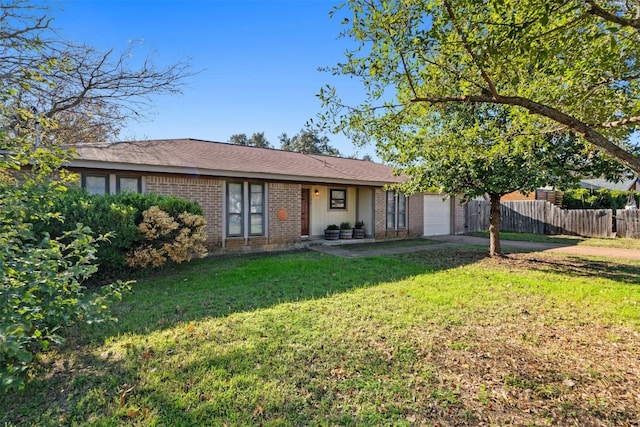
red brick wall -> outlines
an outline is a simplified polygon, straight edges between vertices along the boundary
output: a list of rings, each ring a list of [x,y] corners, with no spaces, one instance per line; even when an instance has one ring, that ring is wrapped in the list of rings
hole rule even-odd
[[[386,235],[386,192],[381,188],[376,188],[374,192],[374,221],[375,221],[373,233],[375,239],[383,239],[387,238]]]
[[[424,199],[422,194],[418,193],[410,196],[408,203],[408,230],[410,235],[416,237],[421,237],[424,232]]]
[[[146,192],[164,195],[170,195],[192,201],[198,202],[202,208],[207,222],[207,235],[208,233],[207,245],[209,249],[214,251],[222,247],[222,243],[223,201],[224,181],[215,178],[203,177],[188,177],[173,175],[152,175],[146,177]]]
[[[269,213],[268,236],[268,245],[279,245],[299,242],[301,239],[301,185],[289,183],[270,183],[268,186],[268,207]]]
[[[223,230],[224,213],[223,206],[224,181],[219,179],[203,177],[168,176],[146,176],[146,191],[166,195],[170,195],[198,202],[203,209],[207,220],[208,246],[213,253],[220,252],[253,252],[277,248],[281,245],[296,243],[300,241],[301,216],[300,207],[301,188],[300,184],[278,183],[271,183],[265,184],[268,200],[268,223],[266,227],[269,236],[251,236],[247,238],[223,238]],[[281,214],[286,211],[285,217]]]
[[[376,188],[374,192],[374,229],[373,233],[376,240],[380,240],[401,238],[405,238],[413,235],[412,226],[412,211],[416,202],[410,197],[407,203],[408,217],[408,228],[404,230],[386,230],[386,191],[381,188]],[[414,217],[413,222],[419,221]],[[418,207],[418,211],[416,215],[420,212]]]

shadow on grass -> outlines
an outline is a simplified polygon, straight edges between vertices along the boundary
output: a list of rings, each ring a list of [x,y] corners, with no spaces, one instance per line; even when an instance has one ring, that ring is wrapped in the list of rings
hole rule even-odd
[[[543,243],[556,244],[568,246],[573,246],[578,245],[590,239],[588,238],[579,236],[561,235],[562,236],[554,235],[510,232],[500,231],[501,240],[515,242],[524,242]],[[468,234],[471,236],[484,238],[488,239],[490,235],[489,232],[484,232],[475,232]]]
[[[568,256],[529,256],[526,254],[520,254],[516,258],[512,258],[513,263],[523,268],[545,272],[550,272],[563,275],[568,275],[576,277],[595,278],[606,278],[617,282],[635,285],[640,285],[640,265],[636,263],[622,263],[615,261],[592,260],[583,258]]]
[[[476,262],[486,256],[486,251],[479,249],[461,249],[432,250],[427,253],[411,253],[352,259],[341,258],[310,251],[210,258],[199,260],[164,271],[160,275],[141,280],[133,286],[133,294],[127,296],[116,306],[114,314],[121,320],[117,323],[89,333],[93,339],[127,333],[146,333],[171,327],[180,322],[189,322],[204,318],[213,318],[270,307],[282,303],[308,300],[406,278],[420,274],[433,272]]]
[[[361,252],[376,251],[390,249],[414,247],[428,246],[441,243],[435,240],[423,239],[404,239],[400,240],[395,240],[378,242],[364,243],[360,243],[350,244],[344,248],[350,251]]]
[[[10,425],[32,424],[34,419],[43,425],[66,425],[87,423],[93,413],[101,413],[100,417],[115,417],[125,424],[143,422],[144,415],[135,412],[144,409],[143,403],[129,400],[137,394],[145,395],[144,405],[161,412],[159,418],[175,425],[198,425],[198,417],[225,419],[225,409],[214,402],[200,406],[201,415],[187,415],[182,404],[176,400],[167,401],[165,396],[153,391],[136,389],[126,392],[134,384],[139,384],[138,373],[143,364],[171,358],[166,349],[154,349],[149,361],[145,360],[146,349],[132,348],[116,350],[125,355],[95,354],[95,348],[110,338],[131,334],[146,334],[209,318],[218,318],[275,306],[279,304],[310,300],[435,272],[477,262],[486,256],[484,250],[463,249],[457,250],[447,248],[425,252],[352,259],[347,259],[310,251],[210,258],[164,270],[133,285],[133,292],[114,307],[114,313],[119,319],[118,323],[91,327],[85,326],[71,332],[67,345],[59,351],[45,355],[23,392],[0,397],[0,422]],[[281,404],[273,403],[265,410],[290,415],[297,412],[291,405],[304,405],[304,400]],[[250,352],[255,360],[268,360],[268,349],[259,348]],[[220,355],[210,363],[228,365],[248,358],[233,355],[227,364]],[[121,413],[107,415],[102,411],[115,401]],[[181,376],[175,381],[183,381],[184,368],[171,369]],[[238,373],[229,368],[229,375],[244,374],[244,367]],[[322,400],[331,400],[333,396],[316,396]],[[243,389],[242,383],[234,383],[234,389]],[[204,392],[197,399],[206,399],[208,393]],[[256,413],[255,422],[261,422],[260,414]],[[311,420],[301,418],[300,423],[305,424]],[[271,324],[263,324],[264,328],[277,327]],[[310,393],[320,392],[311,386]],[[170,377],[159,381],[174,381]],[[124,337],[117,346],[127,341]],[[247,383],[249,389],[256,385]],[[256,408],[246,403],[246,408]],[[140,340],[132,338],[139,345]]]

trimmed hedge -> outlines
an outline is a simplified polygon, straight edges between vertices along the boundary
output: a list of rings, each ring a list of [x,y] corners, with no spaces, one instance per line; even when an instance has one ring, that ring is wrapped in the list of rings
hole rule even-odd
[[[595,190],[583,188],[573,189],[564,191],[562,207],[568,209],[624,209],[629,196],[630,191],[601,189]],[[638,194],[634,194],[637,204],[640,200]]]
[[[127,265],[127,254],[145,239],[137,226],[143,221],[143,212],[153,206],[157,206],[175,218],[183,212],[200,215],[204,214],[201,207],[196,203],[169,196],[150,194],[124,193],[116,195],[90,195],[85,190],[73,187],[61,194],[56,200],[50,201],[51,211],[60,213],[65,222],[52,219],[34,224],[34,231],[38,233],[47,232],[53,237],[59,236],[81,224],[88,227],[96,234],[106,234],[109,240],[98,246],[97,254],[98,271],[94,277],[101,282],[131,274],[135,269]]]

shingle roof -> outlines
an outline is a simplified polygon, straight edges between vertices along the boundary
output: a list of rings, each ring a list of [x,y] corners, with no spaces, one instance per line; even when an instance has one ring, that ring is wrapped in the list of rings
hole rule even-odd
[[[580,186],[584,188],[595,190],[599,189],[620,190],[627,191],[631,189],[634,185],[637,182],[638,178],[624,180],[619,182],[612,182],[602,178],[598,179],[586,179],[580,181]]]
[[[78,156],[70,162],[70,166],[106,169],[132,170],[146,172],[166,172],[228,177],[241,177],[336,183],[356,183],[372,185],[379,185],[401,181],[400,177],[393,175],[391,167],[368,161],[251,147],[192,139],[168,139],[109,143],[83,144],[74,146]]]

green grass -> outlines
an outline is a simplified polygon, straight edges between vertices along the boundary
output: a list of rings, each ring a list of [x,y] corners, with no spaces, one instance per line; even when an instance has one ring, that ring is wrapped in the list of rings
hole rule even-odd
[[[140,281],[117,309],[120,323],[106,327],[75,330],[66,347],[42,358],[25,391],[0,397],[0,422],[6,425],[167,425],[474,425],[481,421],[502,424],[632,424],[640,415],[636,397],[627,391],[640,389],[640,375],[634,375],[640,353],[640,262],[597,261],[546,255],[518,254],[504,260],[486,259],[482,249],[444,249],[390,256],[347,259],[311,252],[204,259]]]
[[[363,251],[374,251],[388,249],[402,248],[423,246],[441,243],[437,241],[426,239],[404,239],[400,240],[386,241],[370,243],[349,244],[345,249],[358,252]]]
[[[572,236],[551,236],[527,233],[501,232],[500,235],[502,240],[524,241],[563,244],[588,246],[613,248],[634,249],[640,249],[640,239],[618,238],[591,238]],[[489,232],[476,232],[471,235],[489,238]]]

